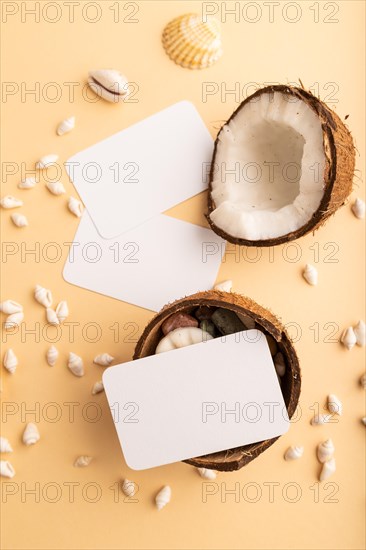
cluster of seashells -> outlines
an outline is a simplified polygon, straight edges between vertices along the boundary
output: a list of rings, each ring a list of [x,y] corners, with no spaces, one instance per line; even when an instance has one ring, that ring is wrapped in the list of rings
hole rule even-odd
[[[335,448],[331,438],[317,445],[316,453],[318,461],[322,464],[322,468],[319,475],[319,480],[323,481],[327,479],[334,473],[336,469],[336,465],[335,460],[333,456]],[[289,446],[285,452],[284,457],[286,461],[298,460],[303,456],[304,452],[304,447],[300,446]]]
[[[22,441],[26,446],[30,446],[35,444],[40,440],[40,436],[39,431],[36,424],[32,423],[27,423],[23,432]],[[7,478],[13,478],[16,473],[14,468],[11,463],[7,460],[0,460],[0,476]],[[12,453],[13,449],[8,439],[4,437],[0,437],[0,453]]]
[[[53,300],[52,292],[48,289],[41,286],[37,284],[34,291],[34,297],[38,303],[39,303],[45,308],[46,312],[46,318],[48,323],[55,326],[63,323],[69,315],[69,310],[67,302],[63,300],[59,303],[55,309],[52,308]]]
[[[355,345],[361,346],[359,347],[364,347],[366,343],[366,325],[363,320],[359,320],[359,321],[355,326],[351,326],[347,328],[342,332],[341,336],[340,341],[349,352]]]
[[[0,311],[7,315],[4,325],[4,330],[9,330],[19,326],[24,318],[23,306],[14,300],[9,299],[0,303]]]

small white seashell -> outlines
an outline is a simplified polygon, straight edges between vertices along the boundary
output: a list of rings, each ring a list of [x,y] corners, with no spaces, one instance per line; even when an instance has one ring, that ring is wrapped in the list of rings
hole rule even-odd
[[[342,411],[343,407],[342,408],[342,403],[336,395],[332,394],[331,393],[328,397],[327,402],[327,407],[329,411],[333,414],[338,414],[339,416],[342,415]]]
[[[317,457],[320,463],[324,463],[331,459],[333,456],[335,449],[334,445],[331,439],[329,439],[317,445]]]
[[[318,273],[316,268],[310,264],[306,264],[305,268],[303,271],[303,277],[309,285],[316,285],[318,282]]]
[[[58,126],[56,131],[57,135],[61,136],[69,132],[74,129],[75,125],[75,117],[73,116],[62,121]]]
[[[214,286],[214,290],[217,290],[227,292],[231,292],[233,284],[232,285],[232,280],[226,280]]]
[[[19,311],[21,312],[14,313],[9,315],[8,316],[5,321],[4,326],[5,330],[9,330],[20,325],[24,318],[24,314],[23,311]]]
[[[285,375],[286,370],[286,366],[283,354],[279,351],[274,357],[274,363],[277,374],[281,377]]]
[[[48,154],[50,155],[43,156],[36,164],[36,169],[41,170],[42,170],[56,163],[59,157],[55,154]]]
[[[12,349],[8,349],[5,354],[4,356],[3,363],[4,367],[13,375],[15,371],[18,364],[18,360],[15,354]]]
[[[349,327],[343,331],[340,341],[347,349],[347,350],[351,350],[357,342],[357,338],[354,331],[352,327]]]
[[[1,460],[0,463],[0,476],[9,478],[13,478],[15,475],[15,471],[12,465],[7,461]]]
[[[103,353],[101,354],[96,356],[93,361],[96,364],[103,366],[108,366],[114,361],[114,357],[113,357],[107,353]]]
[[[37,426],[33,423],[28,423],[26,426],[25,430],[24,430],[22,439],[24,444],[29,446],[34,444],[39,441],[40,437],[40,435]]]
[[[107,101],[115,103],[123,100],[129,94],[128,85],[128,79],[117,70],[109,69],[103,69],[101,70],[94,70],[89,72],[88,84],[95,93]]]
[[[286,451],[284,456],[285,460],[295,460],[301,458],[303,454],[304,450],[304,448],[300,446],[290,446]]]
[[[11,219],[14,224],[15,225],[20,228],[28,226],[28,221],[25,215],[18,213],[14,213],[10,215]]]
[[[47,308],[51,307],[52,303],[53,300],[51,291],[39,285],[36,285],[34,295],[35,299],[42,305],[46,308]]]
[[[64,194],[66,191],[64,185],[59,181],[54,181],[50,182],[47,182],[46,185],[47,189],[53,194],[57,196]]]
[[[52,325],[59,325],[60,323],[60,322],[55,311],[51,308],[46,308],[46,314],[47,322]]]
[[[56,314],[59,321],[59,323],[61,323],[68,317],[69,313],[68,305],[66,301],[61,301],[58,305],[56,309]]]
[[[364,425],[366,426],[366,417],[363,417],[361,420]]]
[[[48,350],[46,354],[46,357],[48,365],[52,367],[55,366],[56,363],[59,356],[59,353],[56,347],[55,346],[51,346]]]
[[[335,460],[336,459],[332,458],[330,460],[324,463],[322,469],[320,473],[319,480],[323,481],[329,478],[336,470],[336,465]]]
[[[92,395],[95,395],[104,391],[104,386],[102,381],[97,381],[94,385],[92,389]]]
[[[33,177],[27,177],[29,178],[22,179],[18,184],[18,188],[21,189],[29,189],[34,188],[37,182],[35,178]]]
[[[366,389],[366,373],[365,373],[361,376],[360,381],[360,385],[364,388],[362,389]]]
[[[69,356],[68,363],[68,367],[72,373],[76,376],[81,377],[84,375],[84,371],[83,362],[82,358],[70,351]]]
[[[0,200],[0,204],[2,208],[6,209],[10,209],[19,207],[23,205],[23,201],[20,200],[11,195],[7,195]]]
[[[359,219],[363,219],[365,216],[365,203],[362,199],[356,198],[355,202],[352,204],[351,209],[355,217]]]
[[[70,197],[68,203],[68,207],[71,213],[78,217],[81,217],[83,212],[83,206],[81,202],[75,198],[74,197]]]
[[[356,337],[356,341],[357,345],[361,347],[365,346],[366,342],[366,325],[364,321],[363,320],[359,320],[359,321],[353,330]]]
[[[135,495],[136,491],[136,484],[133,482],[127,479],[124,479],[121,486],[123,493],[128,497],[132,497]]]
[[[7,300],[5,301],[0,303],[0,311],[6,314],[10,314],[22,312],[24,310],[23,309],[22,305],[12,300]]]
[[[321,414],[317,415],[313,415],[315,416],[311,419],[311,425],[322,425],[326,423],[331,419],[331,415],[325,414]]]
[[[0,453],[9,453],[13,452],[13,450],[8,440],[4,437],[0,437]]]
[[[161,353],[206,341],[213,338],[210,334],[204,331],[199,328],[193,327],[182,327],[171,331],[165,336],[161,339],[155,350],[155,354]]]
[[[158,510],[160,510],[164,507],[170,502],[171,498],[171,490],[170,486],[164,486],[158,493],[155,498],[156,505]]]
[[[86,467],[90,464],[93,459],[93,457],[89,456],[82,455],[82,456],[77,457],[74,463],[74,467]]]
[[[197,468],[197,470],[199,474],[202,478],[212,480],[216,478],[217,476],[216,472],[213,470],[205,468]]]

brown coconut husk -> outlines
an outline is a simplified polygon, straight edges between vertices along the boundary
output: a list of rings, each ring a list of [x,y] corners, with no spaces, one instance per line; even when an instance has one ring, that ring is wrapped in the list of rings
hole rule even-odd
[[[234,244],[249,246],[273,246],[289,242],[316,230],[343,205],[351,192],[355,166],[355,149],[351,133],[336,113],[330,109],[327,105],[308,91],[301,88],[284,85],[275,85],[262,88],[244,100],[220,130],[216,139],[211,167],[208,197],[208,212],[207,219],[213,231],[226,240]],[[318,208],[308,222],[297,230],[276,238],[254,241],[231,236],[214,224],[210,218],[210,213],[217,208],[211,195],[213,178],[220,132],[240,111],[248,102],[264,93],[277,92],[293,96],[303,101],[314,111],[321,121],[323,133],[323,144],[326,161],[324,176],[324,193],[323,198]]]
[[[297,406],[300,394],[301,380],[299,363],[296,352],[284,327],[275,315],[249,298],[235,293],[231,293],[214,290],[203,291],[176,301],[164,307],[147,325],[136,346],[133,359],[143,358],[154,354],[157,345],[164,336],[161,329],[162,324],[171,314],[179,312],[193,313],[198,306],[206,306],[226,308],[237,313],[243,313],[253,318],[259,327],[269,334],[276,340],[279,350],[283,353],[286,364],[286,372],[282,379],[281,387],[289,417],[293,416]],[[273,438],[264,441],[199,457],[183,461],[194,466],[222,471],[231,471],[240,469],[258,456],[275,442],[279,438]]]

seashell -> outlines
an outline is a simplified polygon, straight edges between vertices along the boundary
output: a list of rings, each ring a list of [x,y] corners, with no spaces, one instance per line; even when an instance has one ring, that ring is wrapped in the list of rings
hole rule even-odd
[[[76,376],[80,377],[84,375],[84,371],[83,362],[82,358],[70,351],[69,356],[68,363],[68,367],[72,373]]]
[[[59,323],[61,323],[68,317],[69,313],[68,305],[66,301],[61,301],[58,305],[56,309],[56,314],[59,321]]]
[[[94,385],[92,389],[92,395],[95,395],[100,393],[104,391],[104,386],[102,381],[97,381]]]
[[[155,351],[155,355],[156,354],[202,342],[212,339],[212,336],[208,333],[199,328],[193,327],[184,327],[182,328],[178,328],[168,333],[159,343]]]
[[[46,357],[48,365],[52,367],[55,366],[56,363],[59,356],[59,353],[56,347],[55,346],[51,346],[48,350],[46,354]]]
[[[7,195],[0,200],[0,204],[2,208],[6,209],[10,209],[19,207],[23,205],[23,201],[20,200],[11,195]]]
[[[47,308],[51,307],[52,303],[53,300],[51,291],[39,285],[36,285],[34,295],[35,299],[42,305],[46,308]]]
[[[28,226],[28,221],[25,215],[18,213],[14,213],[10,215],[12,222],[19,228]]]
[[[96,364],[103,366],[108,366],[114,361],[114,357],[113,357],[107,353],[103,353],[101,354],[96,356],[93,361]]]
[[[217,61],[222,55],[222,50],[219,21],[212,18],[204,23],[200,15],[191,13],[183,15],[174,19],[166,25],[163,32],[162,39],[163,46],[168,56],[176,63],[184,68],[195,69],[201,69],[209,67]]]
[[[56,163],[59,157],[55,154],[51,154],[41,157],[40,160],[35,164],[36,169],[41,170],[45,169],[52,165]]]
[[[333,414],[338,414],[339,416],[342,415],[342,403],[336,395],[332,394],[330,394],[327,399],[327,407],[329,411]]]
[[[300,446],[290,446],[286,451],[284,456],[285,460],[296,460],[302,457],[304,450],[304,448]]]
[[[1,460],[0,463],[0,476],[9,478],[13,478],[15,475],[15,471],[12,465],[7,461]]]
[[[13,450],[8,440],[4,437],[0,437],[0,453],[9,453],[13,452]]]
[[[283,354],[279,352],[275,355],[274,360],[274,365],[277,373],[280,377],[284,376],[284,375],[286,371],[286,366]]]
[[[89,72],[88,83],[91,88],[97,95],[110,102],[116,103],[123,100],[129,94],[128,85],[128,79],[117,70],[109,69],[103,69],[101,70],[93,70]]]
[[[37,426],[33,423],[28,423],[23,433],[22,441],[26,446],[32,445],[39,441],[40,437],[40,435]]]
[[[0,303],[0,311],[6,314],[11,314],[18,313],[23,311],[23,309],[22,305],[12,300],[7,300],[5,301]]]
[[[222,282],[217,284],[214,286],[214,290],[222,291],[227,292],[231,292],[233,284],[232,285],[232,280],[226,280]]]
[[[77,457],[74,463],[74,467],[86,467],[90,464],[93,459],[93,457],[89,456],[82,455],[82,456]]]
[[[362,199],[356,198],[355,202],[352,204],[351,209],[355,217],[359,219],[363,219],[365,216],[365,203]]]
[[[329,439],[317,445],[317,457],[320,463],[324,463],[331,459],[334,453],[335,449],[334,445],[331,439]]]
[[[309,285],[317,285],[318,281],[318,273],[316,268],[310,264],[306,264],[305,268],[303,271],[303,277]]]
[[[357,338],[355,333],[352,327],[348,327],[348,328],[344,330],[341,336],[340,340],[343,345],[348,349],[346,350],[351,350],[357,342]]]
[[[5,330],[9,330],[20,325],[24,318],[24,314],[23,311],[19,311],[21,312],[14,313],[9,315],[8,316],[5,321],[4,326]]]
[[[74,129],[75,125],[75,116],[72,116],[62,121],[58,126],[56,131],[57,135],[61,136],[69,132]]]
[[[317,415],[313,415],[315,416],[311,419],[311,425],[322,425],[326,423],[330,420],[332,416],[327,414],[321,414]]]
[[[35,178],[33,177],[27,177],[29,178],[22,179],[18,184],[18,188],[21,189],[29,189],[34,188],[37,182]]]
[[[74,197],[70,197],[68,203],[68,209],[69,209],[71,213],[78,217],[81,217],[83,212],[83,206],[81,202],[75,198]]]
[[[128,497],[132,497],[135,495],[136,491],[136,484],[133,482],[127,479],[124,479],[121,486],[123,493]]]
[[[353,328],[355,336],[356,336],[356,341],[357,345],[361,347],[365,346],[366,342],[366,325],[364,321],[363,320],[359,320],[359,321],[355,327]]]
[[[155,498],[156,505],[158,510],[160,510],[164,507],[170,502],[171,498],[171,490],[170,486],[164,486],[157,494]]]
[[[66,191],[64,185],[59,181],[54,181],[50,182],[47,182],[46,185],[47,189],[53,194],[57,196],[64,194]]]
[[[217,476],[216,472],[213,470],[205,468],[197,468],[197,470],[199,474],[202,478],[212,480],[216,478]]]
[[[320,473],[319,480],[323,481],[329,478],[336,470],[336,465],[335,460],[336,459],[332,458],[331,459],[324,463],[322,469]]]
[[[366,426],[366,417],[363,417],[361,420],[364,425]]]
[[[366,373],[365,373],[361,376],[360,381],[360,385],[364,388],[362,389],[366,389]]]
[[[46,314],[47,322],[50,324],[55,326],[60,324],[60,322],[55,311],[51,308],[46,308]]]
[[[13,375],[15,371],[18,364],[18,360],[15,354],[11,348],[9,348],[6,352],[4,356],[3,363],[4,367]]]

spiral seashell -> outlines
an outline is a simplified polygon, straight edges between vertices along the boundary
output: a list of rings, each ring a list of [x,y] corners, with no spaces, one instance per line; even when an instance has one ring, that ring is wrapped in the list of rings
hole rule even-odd
[[[20,228],[28,226],[28,221],[25,215],[18,213],[12,213],[10,217],[15,226],[19,227]]]
[[[103,366],[108,366],[114,361],[114,357],[113,357],[107,353],[103,353],[101,354],[96,356],[93,361],[96,364]]]
[[[305,449],[301,446],[290,446],[286,451],[284,456],[285,460],[296,460],[302,457],[304,450]]]
[[[0,303],[0,311],[4,313],[9,315],[10,314],[18,313],[23,311],[23,306],[20,304],[12,300],[7,300]]]
[[[23,205],[23,201],[20,200],[11,195],[7,195],[0,200],[0,204],[2,208],[7,209],[11,209],[15,208],[20,207]]]
[[[327,399],[327,407],[329,411],[333,414],[338,414],[339,416],[343,414],[342,413],[343,408],[342,403],[339,398],[335,395],[334,394],[330,394]]]
[[[37,182],[35,178],[33,177],[27,177],[29,178],[22,179],[18,184],[18,188],[21,189],[31,189],[35,187]]]
[[[355,217],[359,219],[363,219],[365,216],[365,203],[362,199],[356,198],[355,202],[352,204],[351,209]]]
[[[362,389],[366,389],[366,373],[365,373],[361,376],[360,381],[360,385],[364,388]]]
[[[46,314],[47,322],[50,324],[55,326],[60,324],[60,322],[56,313],[52,308],[46,308]]]
[[[13,452],[13,450],[8,440],[4,437],[0,437],[0,453],[9,453]]]
[[[277,374],[281,377],[285,375],[286,370],[286,366],[283,354],[279,352],[275,355],[274,359],[274,363]]]
[[[171,490],[170,486],[164,486],[158,493],[155,498],[156,506],[159,511],[169,503],[171,499]]]
[[[305,268],[303,271],[303,277],[309,285],[317,285],[318,281],[318,273],[316,268],[310,264],[306,264]]]
[[[156,354],[202,342],[213,339],[209,333],[204,331],[199,328],[193,327],[184,327],[182,328],[178,328],[168,333],[159,343],[155,351]]]
[[[25,431],[24,429],[22,440],[25,445],[29,446],[34,444],[39,441],[40,437],[40,435],[37,426],[33,423],[28,423],[26,426]]]
[[[74,463],[74,467],[85,467],[89,466],[89,465],[93,459],[93,457],[84,455],[77,457]]]
[[[52,303],[53,300],[51,291],[39,285],[36,285],[34,295],[35,299],[42,305],[46,308],[47,308],[51,307]]]
[[[129,91],[128,88],[128,79],[117,70],[109,69],[102,69],[100,70],[93,70],[89,72],[88,83],[90,87],[97,95],[110,102],[116,103],[121,101],[128,96]]]
[[[222,56],[222,50],[220,30],[220,25],[218,21],[212,18],[204,23],[200,15],[189,13],[176,18],[169,22],[164,29],[162,37],[162,44],[168,56],[177,64],[185,68],[194,69],[201,69],[206,68],[214,64]]]
[[[217,475],[215,471],[210,469],[204,468],[197,468],[197,470],[200,476],[204,479],[206,479],[211,480],[216,479]]]
[[[4,326],[5,330],[9,330],[20,325],[24,318],[24,314],[22,310],[19,312],[8,315],[4,324]]]
[[[36,164],[36,169],[41,170],[45,169],[52,165],[56,163],[58,159],[59,158],[57,154],[50,154],[42,157],[40,159]]]
[[[365,346],[366,342],[366,325],[364,321],[363,320],[359,320],[359,321],[353,330],[356,337],[356,341],[357,345],[361,347]]]
[[[46,356],[47,361],[48,365],[52,367],[55,366],[56,363],[59,356],[59,353],[56,347],[52,345],[47,351]]]
[[[332,475],[333,475],[336,470],[336,463],[334,458],[331,458],[331,459],[324,463],[320,473],[319,480],[323,481],[327,479]]]
[[[343,331],[340,341],[347,349],[347,350],[351,350],[355,345],[357,342],[357,338],[353,328],[349,327]]]
[[[46,185],[47,189],[54,195],[58,196],[66,193],[66,191],[64,185],[59,181],[54,181],[50,182],[47,182]]]
[[[217,284],[214,286],[214,290],[217,290],[225,292],[231,292],[232,288],[233,285],[232,280],[226,280],[222,282]]]
[[[15,475],[15,471],[12,465],[7,461],[1,460],[0,463],[0,476],[8,478],[13,478]]]
[[[333,456],[335,449],[334,445],[331,439],[329,439],[317,445],[317,457],[320,463],[324,463],[331,459]]]
[[[68,305],[66,301],[61,301],[58,305],[56,309],[56,315],[60,323],[64,322],[64,320],[68,317],[69,313]]]
[[[3,362],[3,366],[13,375],[15,371],[18,364],[18,360],[15,354],[11,348],[9,348],[6,352],[4,356]]]
[[[331,415],[325,414],[317,414],[319,415],[314,415],[314,416],[311,420],[311,425],[322,425],[330,421]]]
[[[68,208],[71,213],[78,217],[81,217],[83,212],[83,206],[81,202],[75,198],[74,197],[70,197],[68,203]]]
[[[127,479],[124,479],[121,486],[123,493],[128,497],[132,497],[135,495],[136,491],[136,484],[133,482]]]
[[[76,376],[81,377],[84,375],[84,370],[83,361],[81,357],[72,352],[69,353],[68,367],[72,373]]]
[[[104,391],[104,386],[102,381],[97,381],[94,385],[92,389],[92,395],[95,395],[100,393]]]
[[[72,116],[62,121],[58,126],[56,131],[57,135],[61,136],[73,130],[75,126],[75,116]]]

